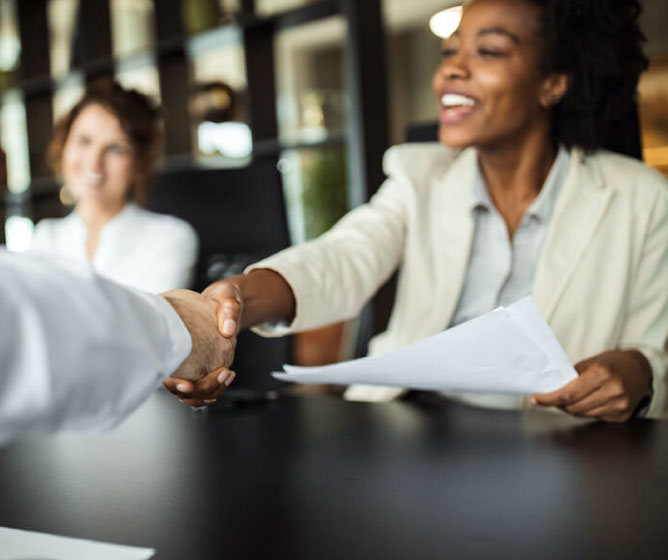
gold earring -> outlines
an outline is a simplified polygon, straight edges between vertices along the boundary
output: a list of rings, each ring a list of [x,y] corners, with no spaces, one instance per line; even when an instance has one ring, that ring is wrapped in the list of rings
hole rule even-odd
[[[61,203],[65,206],[73,206],[76,202],[75,198],[73,194],[66,184],[63,184],[59,192],[59,199]]]

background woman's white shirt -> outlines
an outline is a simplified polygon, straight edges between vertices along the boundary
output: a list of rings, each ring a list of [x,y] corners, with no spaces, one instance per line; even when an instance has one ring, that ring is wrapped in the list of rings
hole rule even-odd
[[[198,240],[194,229],[186,222],[176,217],[154,213],[141,208],[129,202],[123,210],[103,227],[92,262],[88,258],[86,251],[86,229],[76,210],[63,219],[46,219],[39,222],[36,227],[30,252],[60,256],[92,267],[99,274],[119,283],[153,293],[190,286],[198,253]]]

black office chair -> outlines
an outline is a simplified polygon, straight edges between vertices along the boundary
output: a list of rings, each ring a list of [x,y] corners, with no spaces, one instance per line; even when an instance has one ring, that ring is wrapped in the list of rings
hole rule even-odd
[[[281,180],[274,158],[258,158],[246,167],[230,169],[208,169],[189,164],[176,168],[165,169],[158,176],[147,205],[150,210],[177,216],[189,222],[196,229],[200,242],[200,251],[193,288],[199,291],[215,280],[241,272],[249,264],[287,247],[290,243]],[[280,370],[282,365],[291,361],[292,337],[265,339],[250,332],[244,332],[240,335],[233,368],[238,374],[230,392],[230,398],[255,400],[271,396],[282,384],[271,377],[269,372]]]

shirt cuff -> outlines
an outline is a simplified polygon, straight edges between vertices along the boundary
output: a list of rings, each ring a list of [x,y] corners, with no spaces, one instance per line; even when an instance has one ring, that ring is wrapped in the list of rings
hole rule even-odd
[[[169,377],[190,355],[192,348],[192,341],[190,333],[178,314],[171,305],[170,303],[160,296],[154,296],[158,310],[165,319],[165,325],[169,342],[169,351],[165,358],[164,378]]]

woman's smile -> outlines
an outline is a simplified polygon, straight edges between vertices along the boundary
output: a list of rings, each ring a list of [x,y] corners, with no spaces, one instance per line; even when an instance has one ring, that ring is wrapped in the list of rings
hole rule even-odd
[[[471,116],[477,109],[479,104],[477,100],[470,96],[464,94],[453,92],[445,92],[441,95],[440,102],[440,122],[443,124],[454,124]]]

